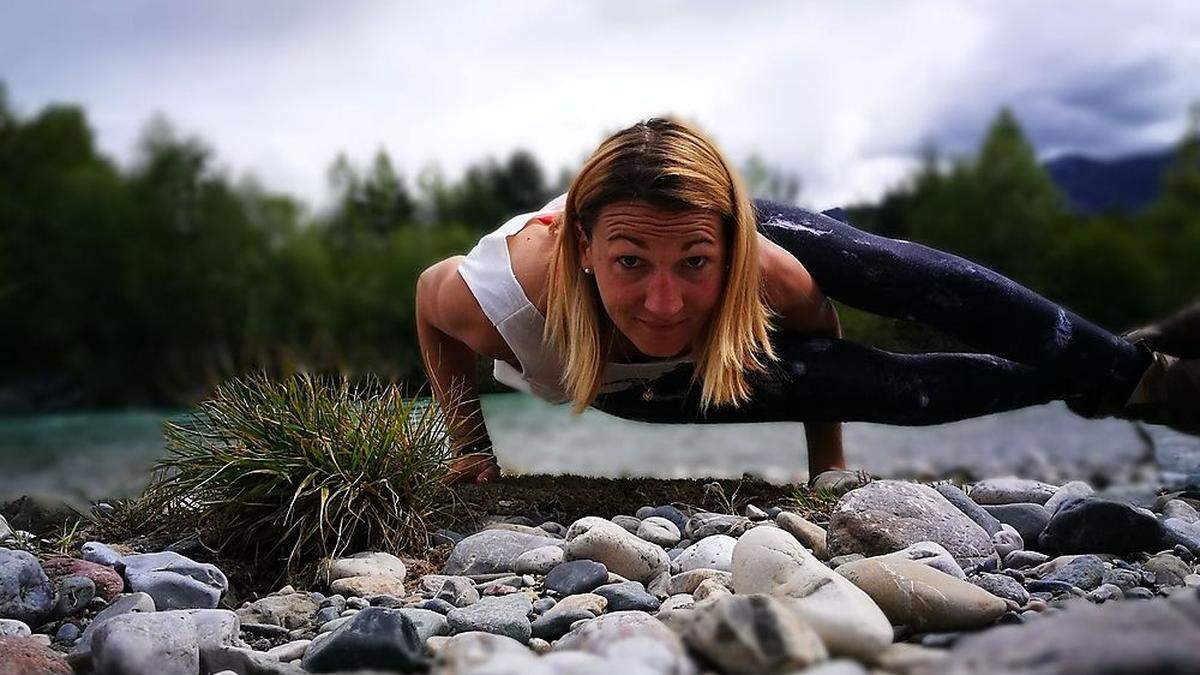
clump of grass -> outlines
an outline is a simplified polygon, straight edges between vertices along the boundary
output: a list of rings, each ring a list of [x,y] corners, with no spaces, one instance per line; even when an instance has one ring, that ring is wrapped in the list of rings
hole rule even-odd
[[[826,488],[815,489],[805,486],[797,488],[792,497],[791,504],[787,505],[790,510],[794,510],[804,517],[818,523],[828,522],[830,515],[840,498],[837,494]]]
[[[288,569],[347,552],[352,546],[398,551],[428,545],[427,521],[453,504],[453,493],[444,485],[451,430],[434,398],[403,395],[397,387],[373,379],[364,384],[300,375],[277,382],[258,374],[226,382],[184,422],[166,424],[167,456],[157,464],[153,480],[140,501],[140,510],[153,518],[181,518],[195,523],[203,539],[223,553],[235,549],[261,560],[263,555],[286,560]]]

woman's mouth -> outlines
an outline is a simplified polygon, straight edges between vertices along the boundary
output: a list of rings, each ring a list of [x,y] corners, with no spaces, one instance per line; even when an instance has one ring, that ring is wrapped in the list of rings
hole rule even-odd
[[[644,320],[640,320],[646,325],[655,330],[668,330],[679,326],[683,324],[685,320],[681,320],[676,322],[663,324],[651,322]]]

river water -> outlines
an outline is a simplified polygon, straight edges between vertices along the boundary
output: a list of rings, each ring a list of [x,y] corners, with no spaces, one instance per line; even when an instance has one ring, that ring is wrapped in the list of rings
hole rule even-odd
[[[1018,475],[1057,482],[1077,478],[1104,485],[1156,484],[1178,485],[1200,470],[1200,439],[1161,427],[1114,420],[1086,420],[1073,415],[1061,401],[937,426],[905,427],[858,423],[843,425],[848,463],[884,477],[917,477]],[[737,477],[747,472],[774,482],[800,481],[807,477],[803,425],[796,423],[717,425],[658,425],[621,420],[592,409],[573,417],[566,406],[553,406],[522,393],[483,396],[484,413],[503,468],[513,473],[567,473],[598,476]],[[148,481],[154,461],[163,454],[162,423],[183,411],[133,410],[0,418],[0,501],[24,494],[44,495],[83,504],[92,499],[133,495]]]

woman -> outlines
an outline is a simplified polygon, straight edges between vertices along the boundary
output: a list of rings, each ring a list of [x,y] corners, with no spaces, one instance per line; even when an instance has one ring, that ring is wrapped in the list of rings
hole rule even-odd
[[[665,423],[796,421],[805,423],[811,477],[834,482],[845,478],[840,422],[857,420],[909,425],[934,424],[1062,399],[1086,416],[1117,415],[1186,427],[1200,424],[1200,372],[1195,361],[1183,361],[1122,339],[981,265],[911,242],[870,235],[827,215],[749,197],[737,173],[710,140],[685,122],[654,118],[620,131],[600,144],[563,195],[537,212],[518,215],[482,239],[470,253],[436,263],[422,274],[417,288],[417,318],[422,354],[433,388],[458,433],[450,480],[487,482],[499,475],[477,397],[476,354],[494,359],[497,380],[579,412],[590,406],[624,418]],[[846,341],[829,297],[877,314],[925,322],[990,353],[895,354]]]

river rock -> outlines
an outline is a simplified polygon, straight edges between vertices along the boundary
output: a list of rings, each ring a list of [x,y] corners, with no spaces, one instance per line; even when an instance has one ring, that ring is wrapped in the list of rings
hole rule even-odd
[[[323,673],[357,669],[398,670],[408,672],[424,670],[426,663],[424,645],[412,620],[401,611],[377,607],[370,607],[360,611],[326,637],[310,644],[302,660],[302,667],[308,672]]]
[[[63,556],[54,556],[42,561],[41,565],[43,570],[52,583],[63,578],[72,576],[89,578],[93,583],[96,595],[109,602],[124,590],[124,580],[111,567],[74,558]]]
[[[732,589],[732,574],[728,571],[708,569],[696,569],[671,576],[666,586],[665,592],[669,595],[684,593],[692,594],[702,582],[711,579],[716,579],[727,587]]]
[[[826,567],[791,535],[779,528],[760,527],[750,530],[740,538],[733,552],[732,581],[736,594],[763,593],[777,597],[809,623],[822,639],[831,654],[849,656],[869,660],[892,641],[892,628],[885,615],[869,596],[845,578]]]
[[[653,517],[661,517],[673,522],[681,534],[685,529],[689,519],[687,515],[674,506],[666,505],[657,507],[644,507],[638,510],[636,516],[644,520]]]
[[[271,595],[253,602],[237,611],[237,615],[243,623],[266,624],[292,629],[305,627],[313,623],[319,608],[318,603],[307,593],[288,593],[281,595]]]
[[[576,650],[606,657],[645,664],[661,675],[694,675],[696,667],[687,654],[683,644],[674,631],[655,618],[642,612],[625,611],[608,613],[583,623],[564,636],[554,645],[553,652],[559,652]]]
[[[1195,523],[1200,522],[1200,512],[1188,502],[1181,499],[1172,499],[1163,504],[1162,513],[1165,518],[1175,518],[1183,521],[1187,523]]]
[[[1101,603],[1113,600],[1119,600],[1123,598],[1124,594],[1121,588],[1113,584],[1103,583],[1087,595],[1087,599],[1095,603]]]
[[[674,566],[683,572],[699,569],[715,569],[725,571],[730,571],[732,562],[732,552],[737,540],[727,535],[719,534],[704,538],[684,550],[674,561]]]
[[[29,636],[8,636],[0,635],[0,675],[74,675],[74,671],[65,659],[47,646]]]
[[[698,608],[676,627],[684,643],[716,665],[723,673],[755,674],[803,668],[828,658],[828,653],[819,636],[805,621],[772,596],[759,594],[725,596],[706,606]]]
[[[1086,497],[1061,506],[1050,520],[1038,540],[1039,548],[1047,552],[1068,553],[1125,553],[1157,550],[1164,538],[1164,528],[1153,515],[1125,503],[1096,497]]]
[[[1200,555],[1200,522],[1189,523],[1179,518],[1168,518],[1163,521],[1164,533],[1164,544],[1173,546],[1181,545],[1195,555]]]
[[[699,512],[692,516],[688,521],[682,534],[687,538],[696,541],[715,535],[726,535],[737,537],[754,525],[750,519],[741,516],[708,512]]]
[[[828,531],[828,544],[831,555],[859,553],[866,555],[880,555],[897,551],[917,542],[934,541],[946,548],[961,565],[977,563],[995,552],[989,534],[935,490],[925,485],[892,480],[878,480],[844,494],[833,510]]]
[[[972,485],[968,493],[972,500],[981,505],[994,505],[1018,503],[1034,503],[1043,506],[1059,488],[1039,481],[1014,477],[1002,477],[982,480]]]
[[[995,621],[1007,611],[1007,605],[1003,600],[967,582],[955,578],[929,566],[899,558],[877,557],[849,563],[838,568],[837,573],[843,575],[870,596],[893,624],[910,626],[915,631],[961,630],[985,626]]]
[[[358,576],[341,578],[334,581],[330,584],[330,592],[352,598],[366,598],[379,595],[387,595],[401,597],[406,594],[403,581],[394,577],[371,575],[373,576]]]
[[[1161,587],[1180,586],[1184,585],[1184,579],[1192,572],[1192,568],[1177,556],[1170,553],[1163,553],[1154,556],[1142,564],[1142,568],[1155,574],[1155,584]]]
[[[1042,575],[1042,580],[1063,582],[1086,591],[1094,589],[1101,584],[1106,572],[1106,567],[1102,559],[1094,555],[1081,555],[1077,556],[1066,556],[1059,565],[1044,564],[1034,571]]]
[[[94,632],[91,642],[92,661],[97,674],[112,675],[155,672],[164,675],[195,675],[199,669],[202,648],[215,649],[221,646],[228,646],[238,639],[238,622],[234,613],[223,610],[207,610],[210,614],[185,611],[168,611],[148,613],[125,613],[108,620]]]
[[[423,646],[430,637],[449,634],[449,624],[446,616],[436,611],[414,607],[404,607],[396,610],[409,619],[413,624],[417,632],[419,641]]]
[[[901,558],[927,565],[952,576],[958,579],[965,579],[966,575],[961,567],[944,547],[935,542],[927,541],[913,544],[899,551],[881,557],[888,558]]]
[[[121,563],[122,554],[105,544],[100,542],[92,541],[84,543],[81,547],[81,552],[84,560],[90,562],[110,567],[118,567]]]
[[[456,544],[443,569],[444,574],[454,576],[472,576],[512,572],[516,558],[527,551],[546,546],[561,546],[562,540],[548,536],[541,536],[505,530],[490,529],[468,536]]]
[[[594,614],[584,608],[570,608],[556,612],[548,612],[544,615],[539,617],[531,623],[531,633],[533,637],[550,641],[554,641],[566,634],[576,621],[587,620],[594,618]]]
[[[361,552],[348,557],[332,560],[329,567],[329,582],[345,578],[374,576],[391,578],[403,583],[406,576],[406,567],[400,559],[390,554],[383,552]]]
[[[648,593],[642,583],[630,581],[605,585],[597,588],[592,592],[602,597],[607,601],[607,608],[610,612],[634,610],[638,611],[651,612],[657,611],[661,604],[660,600]]]
[[[417,592],[424,597],[443,600],[457,607],[464,607],[479,601],[480,595],[470,578],[461,576],[433,575],[424,575],[419,582]]]
[[[127,555],[121,558],[124,568],[124,574],[131,590],[148,594],[153,598],[158,611],[198,608],[209,609],[216,608],[222,594],[228,590],[228,582],[224,574],[214,565],[196,562],[176,552],[163,552]]]
[[[1002,529],[991,536],[993,545],[996,549],[999,560],[1005,560],[1012,552],[1023,550],[1025,545],[1023,537],[1014,529],[1010,526],[1006,525],[1002,525]]]
[[[1001,523],[1011,525],[1019,534],[1024,542],[1037,542],[1040,535],[1050,520],[1051,515],[1042,505],[1030,503],[1014,503],[982,507],[990,514],[997,518]]]
[[[22,621],[11,619],[0,619],[0,636],[23,637],[31,635],[32,631],[30,627]]]
[[[675,546],[681,539],[681,533],[678,527],[671,520],[658,516],[651,516],[641,521],[636,532],[637,536],[645,540],[663,547],[668,548]]]
[[[582,593],[587,593],[608,581],[608,570],[603,564],[590,560],[574,560],[559,564],[548,573],[543,583],[545,589],[561,596],[567,596]]]
[[[985,530],[989,535],[993,535],[1000,530],[1001,523],[968,496],[957,486],[947,483],[943,483],[934,486],[935,490],[941,494],[965,515]]]
[[[524,552],[515,559],[513,565],[513,571],[518,574],[530,574],[545,575],[557,565],[563,562],[565,553],[564,549],[558,545],[540,547]]]
[[[1029,593],[1018,581],[1011,577],[1003,574],[982,573],[968,580],[985,591],[1000,598],[1011,600],[1020,606],[1024,606],[1030,599]]]
[[[671,595],[665,599],[660,606],[655,616],[661,620],[667,620],[674,612],[685,610],[689,611],[695,608],[695,599],[693,595],[689,593]]]
[[[1064,610],[1030,624],[999,627],[960,640],[949,653],[949,657],[934,668],[920,671],[923,675],[1027,675],[1031,673],[1054,673],[1058,675],[1150,675],[1197,672],[1197,654],[1195,645],[1200,644],[1200,609],[1194,596],[1178,603],[1175,598],[1099,605],[1073,603]]]
[[[620,526],[633,534],[636,534],[641,521],[641,519],[631,516],[622,514],[620,515],[616,515],[611,518],[611,522]]]
[[[56,603],[51,615],[55,617],[67,617],[75,615],[83,611],[95,596],[95,586],[90,578],[78,576],[67,576],[59,579],[57,584]]]
[[[845,659],[834,659],[817,665],[804,670],[802,675],[871,675],[866,668],[853,660]]]
[[[255,675],[304,675],[308,672],[296,665],[285,663],[267,653],[253,649],[231,646],[226,646],[202,653],[202,673],[213,673],[217,675],[232,673],[236,675],[243,673]]]
[[[95,618],[87,625],[74,649],[75,653],[87,654],[90,650],[91,639],[97,629],[112,618],[129,613],[151,613],[156,611],[153,599],[147,594],[138,592],[120,595],[111,603],[97,614]]]
[[[24,551],[0,548],[0,618],[15,619],[37,628],[48,619],[55,605],[55,596],[53,587],[34,555]]]
[[[607,520],[596,517],[585,517],[572,524],[567,533],[566,559],[571,560],[587,559],[602,563],[611,571],[627,579],[644,582],[669,569],[670,559],[661,547],[641,539]]]
[[[727,586],[714,579],[707,579],[698,586],[692,594],[697,606],[708,604],[722,597],[727,596],[732,594]]]
[[[565,597],[545,612],[545,615],[553,615],[564,612],[578,610],[583,610],[588,612],[593,616],[603,613],[607,606],[607,600],[602,596],[592,593],[583,593]]]
[[[1005,555],[1004,562],[1006,567],[1020,569],[1032,567],[1043,564],[1050,559],[1046,554],[1038,552],[1025,550],[1018,550]]]
[[[1045,502],[1044,507],[1051,516],[1062,506],[1068,503],[1090,496],[1094,494],[1094,489],[1088,484],[1081,481],[1071,481],[1059,487],[1051,497]]]
[[[827,560],[829,555],[827,544],[827,533],[823,528],[807,520],[797,513],[785,511],[781,511],[774,519],[775,523],[794,537],[803,545],[811,550],[814,555],[821,560]]]
[[[504,635],[525,644],[531,636],[531,626],[528,616],[532,609],[531,601],[526,595],[518,593],[502,596],[491,596],[482,598],[477,602],[467,607],[457,608],[446,615],[452,633],[480,631]]]
[[[446,641],[436,652],[435,672],[455,675],[468,673],[480,668],[484,664],[499,655],[527,656],[531,653],[525,645],[505,636],[475,631],[462,633],[446,638],[434,638]]]

